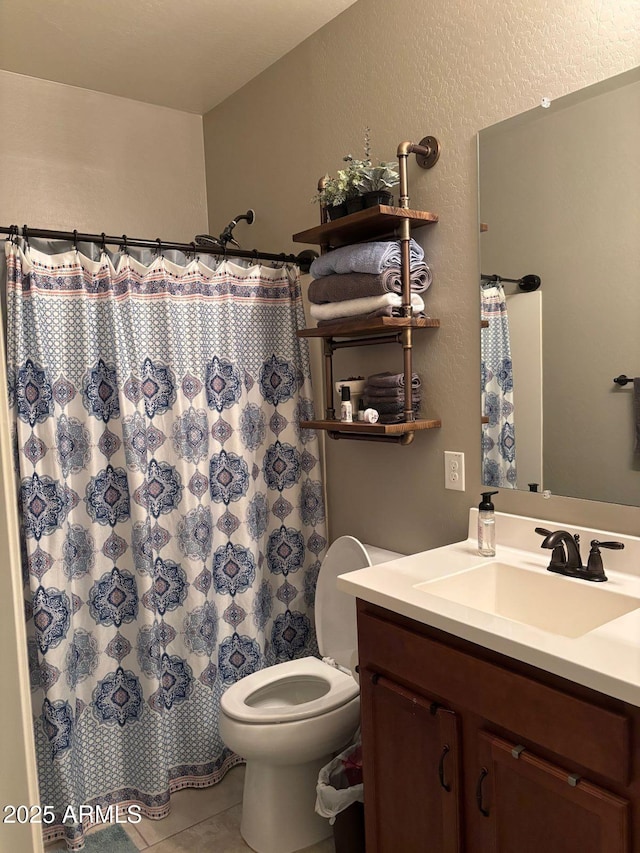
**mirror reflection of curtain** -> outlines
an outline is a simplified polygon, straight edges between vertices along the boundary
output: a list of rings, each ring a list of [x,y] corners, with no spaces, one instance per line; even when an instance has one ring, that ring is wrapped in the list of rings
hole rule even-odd
[[[504,288],[499,284],[481,287],[481,319],[489,324],[481,331],[481,370],[482,414],[488,418],[488,423],[483,424],[482,435],[482,481],[484,485],[511,488],[517,488],[516,457],[513,394],[513,373],[507,308]]]

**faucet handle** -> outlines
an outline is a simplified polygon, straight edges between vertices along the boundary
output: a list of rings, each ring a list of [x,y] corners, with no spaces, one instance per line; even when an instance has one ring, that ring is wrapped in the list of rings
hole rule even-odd
[[[551,566],[561,566],[566,564],[566,553],[564,544],[560,543],[553,547],[550,563]],[[544,543],[548,537],[552,535],[552,531],[541,527],[536,527],[535,532],[545,538],[545,541],[540,546],[544,548],[549,547]]]
[[[592,540],[591,547],[596,546],[601,548],[605,548],[615,550],[621,550],[625,547],[623,543],[616,541],[599,542],[598,540]]]
[[[600,548],[605,548],[615,550],[620,550],[624,548],[624,544],[616,541],[601,542],[595,539],[591,541],[591,548],[586,569],[586,573],[590,575],[589,580],[606,581],[607,577],[604,571],[602,557],[600,552]]]
[[[535,530],[536,533],[545,537],[551,535],[551,531],[547,529],[540,527],[536,527]]]

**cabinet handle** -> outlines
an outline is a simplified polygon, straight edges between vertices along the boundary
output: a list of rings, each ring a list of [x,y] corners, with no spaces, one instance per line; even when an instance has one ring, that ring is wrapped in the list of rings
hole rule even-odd
[[[380,677],[379,673],[375,672],[371,675],[371,680],[372,684],[376,685],[377,684]]]
[[[441,787],[446,791],[449,792],[451,791],[451,786],[445,782],[444,775],[444,762],[446,757],[450,750],[449,745],[445,745],[443,748],[439,763],[439,779]]]
[[[483,767],[479,776],[476,789],[476,800],[478,807],[480,811],[484,817],[489,817],[489,810],[483,807],[483,800],[482,785],[485,778],[488,774],[487,768]]]

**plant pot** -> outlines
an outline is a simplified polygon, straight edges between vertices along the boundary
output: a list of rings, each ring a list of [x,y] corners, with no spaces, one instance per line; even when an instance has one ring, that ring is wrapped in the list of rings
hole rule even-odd
[[[383,190],[374,190],[366,193],[362,196],[363,206],[366,208],[372,207],[378,205],[391,205],[393,202],[393,196],[389,191]]]
[[[348,213],[346,204],[341,204],[327,207],[327,213],[329,220],[334,220],[340,218],[344,216]]]
[[[348,214],[354,213],[362,209],[363,209],[363,196],[357,196],[347,200],[346,205]]]

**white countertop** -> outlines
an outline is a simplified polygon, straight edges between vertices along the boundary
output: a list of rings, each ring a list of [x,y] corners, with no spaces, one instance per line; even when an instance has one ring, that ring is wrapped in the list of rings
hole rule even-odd
[[[469,538],[461,542],[376,565],[338,576],[338,588],[361,599],[407,617],[640,707],[640,538],[496,512],[496,556],[487,558],[478,555],[476,533],[477,509],[470,512]],[[552,552],[540,548],[541,537],[533,531],[536,526],[581,534],[583,562],[587,559],[590,539],[605,541],[614,539],[625,544],[623,551],[601,550],[608,582],[604,584],[589,584],[582,580],[554,575],[561,583],[587,585],[638,598],[638,608],[577,638],[565,637],[436,596],[415,588],[417,584],[446,577],[492,561],[501,560],[545,573]]]

